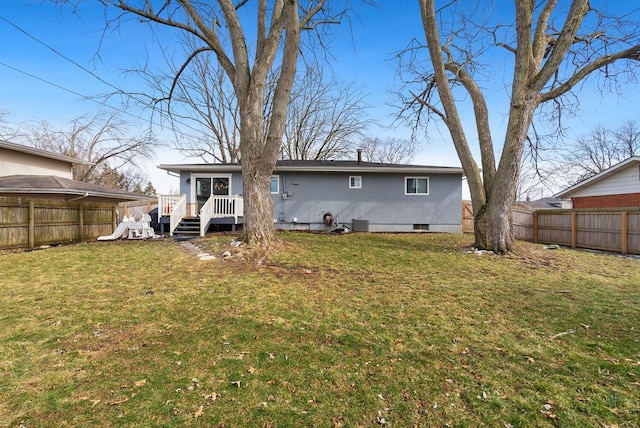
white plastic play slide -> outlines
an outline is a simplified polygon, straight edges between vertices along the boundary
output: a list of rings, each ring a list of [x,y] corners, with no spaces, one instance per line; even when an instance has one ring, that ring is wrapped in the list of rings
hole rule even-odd
[[[97,238],[99,241],[114,240],[119,238],[122,237],[132,224],[132,222],[128,221],[123,221],[118,225],[116,229],[112,234],[104,236],[100,236]]]
[[[155,238],[156,236],[153,229],[150,226],[151,217],[147,214],[145,214],[138,210],[130,217],[125,216],[123,220],[112,234],[96,238],[101,241],[115,240],[124,237],[131,239],[140,239]],[[129,235],[126,236],[127,230]]]

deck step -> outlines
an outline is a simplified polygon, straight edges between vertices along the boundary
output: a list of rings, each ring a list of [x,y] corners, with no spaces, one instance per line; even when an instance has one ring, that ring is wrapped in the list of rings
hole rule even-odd
[[[184,217],[173,233],[174,236],[200,236],[200,217]]]

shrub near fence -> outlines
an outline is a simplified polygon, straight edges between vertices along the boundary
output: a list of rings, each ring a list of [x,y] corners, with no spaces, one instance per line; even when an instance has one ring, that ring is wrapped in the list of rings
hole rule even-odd
[[[582,248],[634,254],[640,254],[640,209],[631,208],[627,210],[582,209],[578,210],[542,210],[534,212],[518,209],[513,210],[513,225],[514,235],[517,239],[548,244],[555,244],[577,248]]]
[[[115,226],[115,210],[113,204],[97,203],[84,203],[80,202],[70,203],[57,200],[38,199],[11,197],[0,197],[0,249],[29,248],[45,244],[52,244],[87,239],[94,239],[99,236],[111,234]]]

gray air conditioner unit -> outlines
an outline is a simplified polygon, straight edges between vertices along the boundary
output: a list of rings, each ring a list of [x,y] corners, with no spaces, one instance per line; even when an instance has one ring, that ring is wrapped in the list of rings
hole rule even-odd
[[[352,219],[352,231],[355,232],[368,232],[369,230],[369,220],[359,219]]]

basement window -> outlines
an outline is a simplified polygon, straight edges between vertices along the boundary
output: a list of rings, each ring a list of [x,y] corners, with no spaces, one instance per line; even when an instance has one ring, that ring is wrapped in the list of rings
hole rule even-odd
[[[413,230],[416,231],[429,231],[429,224],[413,224]]]

